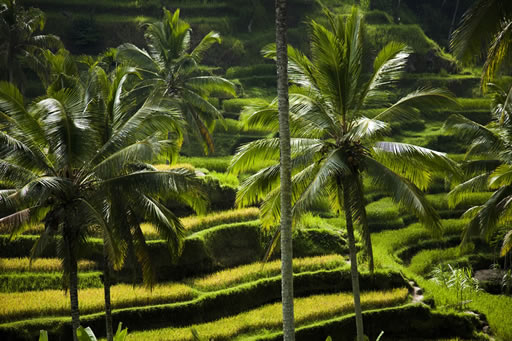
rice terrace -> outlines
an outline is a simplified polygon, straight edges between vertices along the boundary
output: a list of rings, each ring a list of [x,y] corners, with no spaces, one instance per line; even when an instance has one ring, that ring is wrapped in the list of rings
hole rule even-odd
[[[470,341],[512,341],[512,0],[0,0],[0,341],[132,341],[139,340],[198,341]]]

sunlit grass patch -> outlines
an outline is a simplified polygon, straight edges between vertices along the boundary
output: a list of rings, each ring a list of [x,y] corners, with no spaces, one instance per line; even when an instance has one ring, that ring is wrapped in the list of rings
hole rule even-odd
[[[33,260],[31,265],[30,263],[30,259],[26,257],[22,258],[0,258],[0,271],[5,272],[55,272],[62,271],[62,263],[60,259],[52,258],[38,258]],[[78,263],[78,271],[85,271],[92,270],[96,268],[95,262],[87,260],[79,260]]]
[[[262,278],[280,275],[281,261],[279,260],[264,263],[258,262],[220,271],[210,275],[192,280],[191,285],[200,290],[209,291],[216,290],[242,283],[255,280]],[[336,255],[321,256],[293,259],[293,269],[295,273],[307,271],[312,271],[320,269],[333,269],[346,264],[342,256]]]
[[[259,209],[255,207],[247,207],[249,208],[235,209],[211,213],[204,216],[191,216],[180,219],[182,223],[189,234],[203,230],[212,227],[224,224],[249,221],[255,220],[259,218]],[[141,224],[141,228],[147,239],[158,239],[160,238],[155,227],[147,223]]]
[[[374,254],[377,265],[385,268],[403,272],[407,277],[415,280],[424,291],[427,296],[433,298],[438,309],[453,309],[458,303],[456,291],[439,285],[415,273],[408,268],[397,263],[393,257],[393,253],[397,250],[404,247],[413,245],[426,238],[430,239],[432,236],[427,229],[423,228],[420,224],[416,223],[402,229],[394,231],[385,231],[372,236],[374,248]],[[471,300],[468,304],[469,308],[485,314],[492,330],[499,340],[512,340],[512,325],[510,322],[510,316],[512,316],[512,297],[501,295],[494,295],[484,292],[480,292],[472,295]],[[467,226],[468,220],[460,219],[442,220],[445,234],[458,234]],[[442,253],[442,250],[436,250]]]
[[[452,247],[454,248],[440,249],[426,250],[422,250],[412,257],[409,267],[409,269],[415,273],[423,275],[428,275],[432,270],[434,266],[450,259],[454,259],[458,257],[460,248],[458,247]]]
[[[46,290],[42,291],[38,291],[18,293],[0,293],[0,321],[11,321],[23,318],[33,317],[54,316],[65,316],[70,314],[70,306],[68,294],[61,290]],[[182,284],[170,283],[155,286],[152,291],[142,287],[135,287],[125,284],[115,285],[111,287],[111,296],[113,309],[123,308],[133,306],[142,306],[178,302],[193,299],[196,295],[195,291],[191,288]],[[79,300],[79,307],[81,314],[85,314],[99,312],[104,309],[104,297],[103,288],[92,288],[90,289],[79,290],[78,294]]]
[[[282,326],[282,308],[281,303],[274,303],[234,316],[211,322],[193,326],[204,339],[226,340],[232,339],[238,335],[263,330],[279,330]],[[320,295],[294,299],[295,313],[295,322],[297,326],[353,312],[353,297],[351,293],[344,293],[340,294]],[[363,309],[379,308],[397,305],[406,301],[408,294],[408,289],[403,288],[387,291],[378,291],[361,293],[361,300]],[[140,332],[134,332],[129,335],[129,340],[194,340],[189,326],[185,328],[169,328]]]

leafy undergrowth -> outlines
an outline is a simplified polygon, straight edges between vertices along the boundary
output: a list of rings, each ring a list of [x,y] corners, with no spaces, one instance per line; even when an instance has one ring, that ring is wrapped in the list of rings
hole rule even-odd
[[[423,288],[427,297],[433,299],[437,308],[451,310],[458,305],[457,294],[453,289],[446,288],[438,285],[432,281],[421,276],[405,266],[398,263],[394,256],[394,252],[401,248],[408,246],[413,245],[426,238],[432,238],[431,233],[419,224],[413,224],[405,228],[398,230],[381,232],[373,236],[374,254],[378,264],[380,267],[397,271],[402,271],[406,276],[415,280],[419,286]],[[491,328],[498,340],[512,340],[512,325],[509,320],[512,315],[512,297],[501,295],[494,295],[483,292],[472,294],[468,307],[473,310],[477,311],[486,315]],[[443,220],[444,234],[452,234],[461,233],[468,220],[458,219],[456,220]],[[453,251],[443,251],[449,253]]]
[[[207,276],[191,280],[190,284],[198,290],[207,291],[217,290],[258,279],[280,275],[281,261],[279,260],[264,263],[258,262],[229,269],[223,270]],[[338,255],[328,255],[324,256],[300,258],[294,259],[293,266],[294,273],[309,271],[313,271],[321,269],[334,269],[344,265],[348,268],[343,257]]]
[[[0,293],[0,321],[6,322],[29,317],[56,316],[70,315],[69,298],[62,290],[45,290],[20,293]],[[153,305],[163,303],[169,303],[189,300],[197,296],[195,292],[192,288],[182,284],[168,284],[155,286],[152,291],[142,287],[134,287],[130,285],[120,284],[111,287],[111,296],[113,309],[118,309],[123,307]],[[101,312],[104,308],[104,303],[103,288],[91,288],[89,289],[79,290],[79,309],[82,314]]]
[[[207,323],[193,326],[204,339],[228,340],[240,335],[263,330],[279,330],[282,325],[282,308],[280,303],[274,303],[230,317]],[[312,322],[353,312],[353,298],[351,293],[344,293],[340,294],[318,295],[294,299],[296,325],[300,326]],[[388,291],[378,291],[362,293],[361,300],[364,309],[388,307],[404,303],[408,295],[408,289],[402,288]],[[194,340],[190,327],[184,328],[168,328],[131,333],[128,340]]]

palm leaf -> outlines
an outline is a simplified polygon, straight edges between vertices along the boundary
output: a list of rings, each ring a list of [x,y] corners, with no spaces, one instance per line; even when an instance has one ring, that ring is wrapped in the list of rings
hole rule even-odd
[[[397,120],[400,121],[404,121],[417,118],[417,114],[415,110],[422,107],[440,107],[452,105],[457,103],[451,93],[445,90],[437,89],[421,89],[411,93],[400,99],[397,102],[374,117],[374,119],[389,122]]]
[[[442,224],[441,226],[439,215],[417,187],[413,183],[394,172],[377,161],[369,157],[364,157],[364,163],[367,168],[366,171],[376,184],[391,194],[391,197],[394,202],[399,204],[406,209],[411,210],[425,226],[431,229],[437,235],[441,234]]]
[[[434,151],[429,149],[408,144],[391,142],[378,142],[373,149],[376,159],[394,171],[411,180],[414,184],[422,189],[428,189],[433,174],[440,175],[449,176],[455,179],[462,178],[462,172],[457,164],[449,158],[443,153]]]

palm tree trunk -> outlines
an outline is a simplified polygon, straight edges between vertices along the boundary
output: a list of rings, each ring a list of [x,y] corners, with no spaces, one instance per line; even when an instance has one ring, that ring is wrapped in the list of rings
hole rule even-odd
[[[292,228],[291,195],[292,188],[291,179],[291,158],[289,116],[287,60],[287,0],[276,0],[275,4],[276,16],[276,24],[277,82],[278,102],[279,120],[280,128],[279,132],[280,140],[280,151],[281,209],[281,259],[282,289],[283,329],[283,337],[284,341],[295,341],[294,324],[293,289],[293,276],[292,263],[293,259],[292,246]]]
[[[343,185],[341,190],[343,191],[343,207],[345,214],[347,232],[349,247],[351,269],[352,287],[353,292],[355,313],[357,336],[357,341],[364,341],[364,333],[360,295],[359,278],[357,260],[357,253],[355,243],[354,231],[351,206],[350,201],[350,179],[345,179],[338,182]]]
[[[105,243],[103,245],[103,255],[104,259],[103,278],[104,294],[105,308],[105,315],[106,331],[106,335],[107,341],[113,341],[113,327],[111,309],[111,304],[110,285],[111,287],[110,278],[110,266],[108,258],[107,247]]]
[[[80,325],[79,311],[78,296],[78,277],[77,262],[76,257],[71,249],[71,245],[72,244],[68,243],[69,261],[69,290],[70,294],[71,314],[72,321],[73,339],[74,341],[78,341],[77,334],[76,335],[77,330]]]

